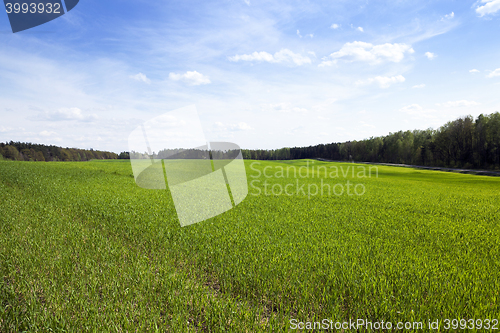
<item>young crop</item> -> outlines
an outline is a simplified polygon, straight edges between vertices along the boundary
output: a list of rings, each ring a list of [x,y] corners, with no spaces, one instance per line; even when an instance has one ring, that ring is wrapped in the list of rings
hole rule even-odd
[[[362,318],[369,321],[397,322],[454,319],[492,319],[500,317],[500,254],[499,237],[500,183],[499,178],[380,166],[368,176],[368,166],[349,163],[331,163],[308,160],[286,161],[245,161],[250,192],[243,202],[228,212],[200,223],[181,228],[168,190],[147,190],[136,186],[129,161],[107,161],[40,163],[0,161],[0,331],[150,331],[236,332],[289,331],[291,322],[337,321]]]

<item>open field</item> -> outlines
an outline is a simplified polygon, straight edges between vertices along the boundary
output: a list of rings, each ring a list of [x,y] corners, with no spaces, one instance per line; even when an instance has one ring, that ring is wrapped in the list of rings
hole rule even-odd
[[[288,331],[291,318],[304,322],[328,318],[335,321],[363,318],[373,321],[397,322],[454,319],[500,319],[500,178],[381,166],[376,174],[365,165],[298,160],[285,162],[245,161],[249,184],[249,196],[231,211],[201,223],[181,228],[168,190],[145,190],[135,185],[129,161],[56,162],[52,163],[0,161],[0,331],[102,331],[235,332]],[[331,193],[318,192],[326,184],[330,185]],[[347,180],[352,184],[350,196],[347,192]],[[359,173],[365,167],[365,178]]]

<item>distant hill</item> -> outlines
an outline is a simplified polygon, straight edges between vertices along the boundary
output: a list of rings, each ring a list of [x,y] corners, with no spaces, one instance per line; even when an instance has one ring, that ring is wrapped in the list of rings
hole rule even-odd
[[[30,143],[16,142],[11,141],[7,143],[0,143],[0,159],[16,160],[21,161],[87,161],[93,159],[110,159],[125,158],[123,153],[119,155],[113,152],[101,151],[90,149],[89,150],[73,148],[64,148],[56,146]]]

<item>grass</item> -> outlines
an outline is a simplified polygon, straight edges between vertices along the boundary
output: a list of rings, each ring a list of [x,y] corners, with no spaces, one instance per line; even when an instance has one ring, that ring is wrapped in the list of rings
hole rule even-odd
[[[201,223],[181,228],[168,190],[147,190],[136,186],[129,161],[106,161],[39,163],[0,161],[0,332],[38,331],[199,332],[236,332],[289,331],[291,318],[306,322],[327,318],[336,321],[363,318],[374,321],[396,322],[500,317],[500,178],[383,166],[378,166],[378,177],[362,178],[345,171],[349,167],[369,167],[352,164],[299,160],[278,162],[245,161],[250,186],[247,198],[232,210]],[[324,184],[364,184],[364,195],[308,195],[308,187],[320,186],[322,180]],[[281,168],[309,169],[309,178],[275,177]],[[288,184],[291,193],[297,182],[304,187],[304,193],[294,190],[292,195],[275,195]],[[339,167],[339,177],[331,177],[332,167]],[[264,180],[269,184],[265,195]]]

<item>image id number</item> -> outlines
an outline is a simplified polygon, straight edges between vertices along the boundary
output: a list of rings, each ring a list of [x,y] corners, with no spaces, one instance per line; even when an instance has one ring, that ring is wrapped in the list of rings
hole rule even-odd
[[[41,3],[35,4],[37,3],[6,3],[6,10],[8,14],[13,13],[38,13],[40,14],[45,13],[52,14],[50,13],[60,14],[61,5],[58,3],[46,3],[48,4]]]
[[[459,320],[457,319],[449,320],[451,319],[444,319],[444,329],[446,330],[451,329],[455,330],[459,328],[462,329],[471,329],[471,330],[475,329],[482,330],[480,329],[493,330],[499,330],[498,323],[498,319],[483,319],[485,320],[478,319],[474,320],[473,318],[468,320],[464,319]]]

